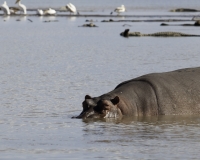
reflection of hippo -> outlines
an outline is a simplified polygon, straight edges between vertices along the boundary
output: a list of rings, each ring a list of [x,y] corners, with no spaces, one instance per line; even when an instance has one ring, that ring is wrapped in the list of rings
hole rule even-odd
[[[73,118],[113,118],[122,117],[123,115],[134,116],[141,116],[164,115],[187,115],[200,114],[200,67],[196,68],[191,68],[178,70],[170,72],[162,73],[155,73],[144,75],[140,77],[124,82],[120,84],[112,91],[97,97],[92,98],[86,94],[85,99],[82,104],[83,106],[83,110],[80,115]]]
[[[196,20],[194,24],[173,24],[161,23],[161,26],[200,26],[200,20],[197,21]]]
[[[200,12],[200,10],[193,9],[185,8],[179,8],[170,10],[172,12]]]

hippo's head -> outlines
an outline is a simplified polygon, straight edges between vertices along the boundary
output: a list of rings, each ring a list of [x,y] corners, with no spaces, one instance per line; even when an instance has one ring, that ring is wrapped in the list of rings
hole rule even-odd
[[[93,98],[87,95],[86,94],[85,99],[82,104],[83,108],[83,110],[79,116],[72,118],[84,118],[82,119],[89,118],[115,118],[122,117],[122,113],[120,109],[117,106],[120,100],[118,96],[112,99],[105,99],[97,98]]]

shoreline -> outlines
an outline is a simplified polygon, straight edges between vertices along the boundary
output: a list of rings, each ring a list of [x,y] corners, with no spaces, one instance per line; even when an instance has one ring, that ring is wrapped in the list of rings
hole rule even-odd
[[[175,17],[190,18],[188,17],[192,18],[197,16],[199,15],[115,15],[93,14],[82,14],[76,15],[64,14],[48,15],[39,16],[38,14],[28,14],[24,15],[22,14],[18,14],[8,15],[0,14],[0,16],[6,16],[4,17],[9,16],[13,17],[20,16],[30,16],[47,17],[53,16],[58,17],[102,17],[119,18],[141,18],[146,17],[153,18],[160,17],[158,18],[167,17],[173,17],[173,18]]]

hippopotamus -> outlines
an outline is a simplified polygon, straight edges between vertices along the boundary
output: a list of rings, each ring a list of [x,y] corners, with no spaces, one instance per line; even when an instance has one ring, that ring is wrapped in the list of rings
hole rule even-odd
[[[152,73],[141,76],[121,83],[115,87],[115,89],[98,97],[92,97],[88,95],[85,96],[85,99],[82,103],[83,111],[77,116],[72,118],[84,118],[82,119],[91,118],[119,118],[125,116],[133,116],[137,117],[146,116],[169,115],[194,115],[200,114],[200,67],[195,68],[189,68],[181,69],[173,71],[160,73]]]

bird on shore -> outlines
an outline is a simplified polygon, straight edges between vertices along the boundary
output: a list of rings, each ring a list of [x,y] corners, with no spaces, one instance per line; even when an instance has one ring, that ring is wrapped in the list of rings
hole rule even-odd
[[[20,11],[21,12],[22,11],[25,16],[27,13],[26,6],[22,4],[21,5],[21,0],[16,0],[16,4],[18,4]]]
[[[79,13],[76,8],[72,3],[70,3],[66,5],[66,9],[70,11],[70,15],[72,13],[76,14],[80,14]]]
[[[126,10],[124,5],[120,5],[122,6],[120,7],[115,8],[114,12],[115,12],[119,14],[118,15],[123,12],[125,12],[125,10]],[[113,12],[109,13],[112,14]]]
[[[18,13],[19,9],[20,8],[14,7],[9,7],[9,8],[10,14],[9,13],[9,11],[8,13],[6,9],[6,12],[1,5],[0,10],[3,10],[6,15],[8,15],[16,14],[17,11]]]
[[[9,7],[10,11],[10,14],[16,14],[16,11],[17,13],[20,9],[16,7]]]
[[[5,0],[4,2],[1,6],[1,8],[4,12],[5,13],[3,14],[10,15],[10,10]]]
[[[45,10],[43,14],[44,15],[55,15],[56,13],[57,12],[53,9],[49,8],[50,9]]]
[[[45,14],[44,13],[43,10],[39,9],[38,8],[37,13],[40,17],[41,16]]]

